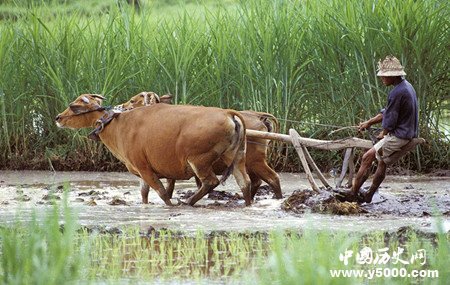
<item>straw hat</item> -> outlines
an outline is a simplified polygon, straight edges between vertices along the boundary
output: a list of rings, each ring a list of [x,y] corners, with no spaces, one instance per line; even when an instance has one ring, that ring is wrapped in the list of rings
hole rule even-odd
[[[377,76],[383,76],[387,77],[392,76],[403,76],[407,74],[404,71],[403,66],[401,65],[399,60],[395,57],[391,55],[386,57],[382,62],[381,59],[378,63],[378,71]]]

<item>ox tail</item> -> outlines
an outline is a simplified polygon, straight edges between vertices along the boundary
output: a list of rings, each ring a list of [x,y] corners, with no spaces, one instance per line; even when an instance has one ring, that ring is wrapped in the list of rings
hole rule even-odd
[[[235,126],[234,130],[236,135],[231,147],[232,148],[236,149],[235,155],[233,160],[231,164],[226,168],[221,177],[220,182],[223,185],[228,178],[233,172],[237,155],[239,151],[243,148],[244,152],[246,147],[245,140],[245,127],[244,122],[241,116],[236,113],[234,114],[233,114],[231,118]]]

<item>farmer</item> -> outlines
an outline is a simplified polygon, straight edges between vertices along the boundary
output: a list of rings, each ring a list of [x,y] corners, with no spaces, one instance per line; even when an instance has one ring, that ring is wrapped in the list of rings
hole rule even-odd
[[[363,155],[361,165],[353,182],[352,189],[341,194],[345,200],[370,203],[373,196],[384,179],[387,165],[385,160],[391,155],[398,151],[412,139],[418,137],[418,107],[416,93],[413,87],[404,77],[406,74],[398,59],[393,56],[387,56],[383,61],[379,61],[378,66],[379,70],[377,74],[385,86],[394,86],[388,96],[387,106],[380,111],[376,116],[366,121],[359,124],[358,128],[361,132],[374,124],[382,122],[382,130],[377,138],[380,139],[374,146]],[[376,158],[379,162],[370,187],[368,191],[363,192],[359,189],[367,179],[370,173],[370,168]]]

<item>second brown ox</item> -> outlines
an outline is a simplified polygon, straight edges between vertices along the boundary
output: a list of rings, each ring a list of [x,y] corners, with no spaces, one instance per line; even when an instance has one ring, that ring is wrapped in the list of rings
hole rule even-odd
[[[78,129],[79,128],[96,127],[94,134],[101,140],[116,157],[124,163],[130,172],[140,177],[157,192],[161,199],[168,205],[172,205],[169,195],[161,182],[160,178],[180,179],[184,180],[196,176],[201,181],[201,188],[187,200],[188,204],[192,205],[220,183],[211,166],[219,160],[227,166],[221,178],[223,182],[232,172],[243,193],[246,205],[251,204],[250,181],[245,169],[245,128],[241,115],[235,111],[209,107],[183,106],[174,106],[166,104],[157,104],[122,113],[117,116],[102,106],[103,97],[95,94],[83,94],[71,103],[68,108],[56,117],[57,127]],[[148,189],[141,192],[143,202],[148,203]]]
[[[252,200],[255,195],[263,180],[272,188],[277,199],[282,198],[279,176],[267,163],[266,158],[268,141],[264,139],[247,137],[246,161],[245,165],[251,181],[251,188]],[[247,129],[262,131],[272,131],[274,127],[278,129],[278,121],[273,115],[266,113],[251,111],[240,111],[239,113],[244,120],[245,125]],[[128,110],[140,107],[160,103],[171,103],[171,95],[164,95],[160,97],[155,92],[142,92],[132,97],[129,101],[121,105],[121,109]],[[218,174],[222,173],[227,166],[222,162],[218,160],[213,166],[214,172]],[[175,183],[174,179],[168,179],[168,183],[166,188],[170,197],[172,197]],[[141,183],[141,188],[143,192],[150,187],[145,183]],[[196,180],[198,185],[198,180]]]

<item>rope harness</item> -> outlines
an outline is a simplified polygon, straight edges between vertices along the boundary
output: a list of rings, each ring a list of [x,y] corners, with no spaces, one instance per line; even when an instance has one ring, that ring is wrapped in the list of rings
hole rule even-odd
[[[67,115],[62,115],[58,117],[61,118],[69,118],[75,116],[81,115],[93,112],[98,111],[108,110],[112,108],[109,106],[107,107],[99,106],[96,108],[91,110],[81,111],[71,111],[75,114]]]
[[[107,112],[99,119],[95,122],[94,126],[96,126],[94,130],[89,133],[88,138],[95,141],[100,141],[100,139],[99,135],[108,124],[115,118],[121,114],[111,109],[113,108],[109,107],[103,108],[103,110]]]
[[[100,141],[99,133],[116,117],[120,114],[120,112],[114,111],[113,107],[109,106],[98,106],[95,108],[90,110],[82,111],[73,111],[73,114],[67,115],[59,116],[59,118],[68,118],[85,114],[97,111],[106,111],[103,116],[94,123],[95,129],[91,132],[88,134],[88,138],[93,140],[96,141]]]

